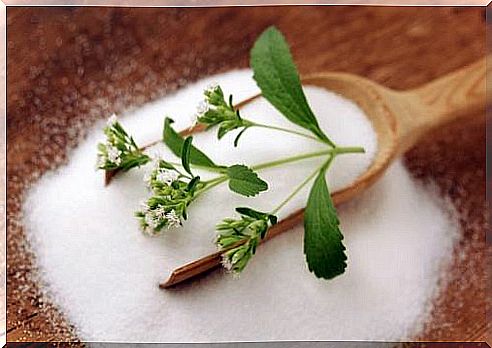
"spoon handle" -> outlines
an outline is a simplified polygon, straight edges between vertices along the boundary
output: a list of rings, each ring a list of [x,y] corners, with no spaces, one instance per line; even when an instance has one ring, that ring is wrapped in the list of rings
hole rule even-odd
[[[480,115],[484,114],[486,101],[488,101],[486,90],[486,73],[492,68],[486,64],[486,60],[492,56],[487,56],[463,68],[428,83],[418,88],[406,91],[401,93],[405,101],[404,105],[406,110],[399,115],[400,135],[402,142],[402,152],[414,145],[424,133],[432,129],[464,116],[472,116],[479,115],[478,111],[483,111]]]

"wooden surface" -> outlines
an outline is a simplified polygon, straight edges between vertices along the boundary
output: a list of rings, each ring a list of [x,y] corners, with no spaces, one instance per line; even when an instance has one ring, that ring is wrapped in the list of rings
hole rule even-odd
[[[43,8],[9,8],[7,12],[8,144],[7,250],[8,340],[77,340],[70,326],[51,304],[42,301],[33,274],[33,256],[24,240],[20,211],[24,190],[45,171],[64,163],[67,148],[75,145],[89,125],[111,112],[148,101],[208,74],[247,66],[249,49],[257,35],[268,25],[275,24],[286,34],[301,72],[305,74],[320,71],[343,71],[358,74],[395,89],[412,88],[474,61],[485,54],[485,12],[479,8],[317,7],[263,7],[258,8],[183,9]],[[483,340],[485,336],[485,240],[486,218],[485,193],[485,117],[479,117],[477,121],[452,125],[439,131],[407,154],[405,161],[415,175],[423,180],[432,179],[460,213],[463,238],[459,246],[462,256],[456,259],[451,270],[452,281],[438,301],[430,322],[419,339],[432,340]]]

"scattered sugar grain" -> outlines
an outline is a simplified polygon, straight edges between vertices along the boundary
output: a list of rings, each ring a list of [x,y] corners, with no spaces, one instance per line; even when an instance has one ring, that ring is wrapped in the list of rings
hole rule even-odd
[[[349,267],[344,275],[331,281],[318,280],[307,270],[302,249],[302,227],[297,227],[262,246],[239,280],[217,271],[199,281],[172,291],[159,290],[157,284],[175,267],[213,251],[214,224],[225,216],[232,216],[234,206],[245,205],[269,211],[320,163],[314,158],[295,165],[261,171],[261,176],[271,184],[269,191],[253,199],[230,194],[224,185],[201,197],[189,210],[189,219],[183,228],[168,231],[163,237],[149,238],[140,233],[133,213],[138,207],[138,202],[149,194],[141,181],[148,168],[139,169],[117,177],[109,187],[103,187],[102,173],[94,171],[95,145],[101,138],[102,122],[72,154],[67,165],[44,175],[30,191],[23,208],[27,233],[37,257],[40,272],[49,296],[74,324],[83,340],[138,342],[199,342],[289,340],[397,340],[410,338],[417,334],[428,316],[432,302],[439,290],[442,271],[449,262],[458,232],[448,207],[434,193],[413,181],[400,161],[395,162],[381,180],[365,194],[339,209],[349,257]],[[369,166],[377,146],[377,140],[368,120],[355,104],[333,93],[310,86],[304,88],[322,128],[340,145],[360,145],[366,148],[366,155],[339,156],[327,179],[332,190],[342,187],[353,180]],[[142,145],[159,137],[164,115],[173,115],[178,129],[186,127],[204,88],[211,81],[218,81],[227,93],[233,93],[238,101],[258,92],[248,70],[231,72],[202,80],[183,89],[172,95],[127,113],[121,121]],[[195,142],[219,163],[234,163],[239,160],[251,164],[320,149],[320,144],[300,138],[285,136],[270,130],[253,129],[244,134],[237,149],[232,148],[233,135],[229,135],[219,143],[212,133],[196,135]],[[260,100],[242,110],[242,116],[258,121],[292,127],[265,101]],[[281,217],[304,205],[308,192],[306,188],[291,202]],[[161,145],[151,150],[170,157],[169,151]]]

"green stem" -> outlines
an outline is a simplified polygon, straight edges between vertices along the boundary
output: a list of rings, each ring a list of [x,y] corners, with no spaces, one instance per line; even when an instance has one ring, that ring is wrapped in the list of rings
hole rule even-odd
[[[272,210],[270,214],[274,215],[281,209],[293,198],[299,193],[301,189],[305,187],[320,171],[326,172],[326,171],[331,164],[333,160],[336,156],[338,154],[332,154],[326,162],[325,162],[305,179],[292,193],[273,210]]]
[[[255,170],[259,170],[273,167],[302,160],[331,154],[335,155],[347,153],[365,153],[364,148],[360,147],[338,147],[330,149],[314,152],[309,153],[300,155],[292,156],[278,160],[267,162],[262,163],[252,166],[251,169]],[[192,164],[191,167],[205,170],[213,172],[223,173],[225,168],[216,168],[197,165]],[[177,162],[168,162],[166,162],[170,164],[176,166],[182,166],[182,164]],[[224,177],[222,176],[216,178]]]
[[[281,209],[294,197],[299,193],[301,189],[305,187],[319,172],[323,167],[325,164],[324,162],[322,166],[318,168],[309,175],[301,184],[297,186],[295,190],[290,193],[279,205],[270,212],[270,214],[274,215]],[[330,158],[331,159],[335,157],[335,155],[331,155]]]
[[[315,152],[294,156],[289,157],[279,160],[262,163],[251,167],[252,170],[258,170],[270,168],[278,166],[285,164],[299,161],[311,158],[324,156],[327,155],[331,155],[330,158],[333,158],[339,154],[350,153],[363,153],[365,152],[364,148],[360,147],[338,147],[332,149]],[[197,195],[207,191],[223,182],[227,181],[227,175],[221,175],[206,181],[205,180],[206,187],[201,190],[197,191]],[[210,169],[212,168],[199,166],[194,166],[194,167],[206,169]],[[167,162],[171,164],[179,166],[179,163]]]
[[[251,126],[259,127],[262,128],[275,130],[284,132],[301,136],[321,143],[326,144],[326,142],[316,137],[300,132],[293,130],[280,127],[261,124],[250,121],[248,122],[251,122]]]
[[[315,152],[299,155],[289,157],[275,161],[267,162],[252,166],[251,169],[255,170],[259,170],[273,167],[306,159],[327,155],[331,155],[335,156],[339,154],[348,153],[363,153],[365,152],[364,148],[360,147],[337,147],[332,149]]]
[[[227,181],[228,177],[224,175],[223,176],[219,176],[215,178],[204,182],[205,186],[206,185],[203,189],[199,190],[196,192],[196,196],[197,196],[205,192],[222,183],[226,181]]]
[[[223,167],[212,167],[190,164],[190,167],[198,169],[201,169],[206,171],[219,173],[223,173],[225,168]],[[165,161],[168,163],[176,167],[177,166],[182,167],[182,163],[177,162]]]

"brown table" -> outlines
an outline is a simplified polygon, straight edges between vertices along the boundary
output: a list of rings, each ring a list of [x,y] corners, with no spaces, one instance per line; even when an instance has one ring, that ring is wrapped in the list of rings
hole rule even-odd
[[[76,339],[68,323],[52,304],[41,302],[31,265],[33,257],[26,246],[20,216],[23,191],[43,172],[64,162],[67,148],[75,146],[83,131],[97,119],[132,105],[140,105],[205,75],[247,66],[249,49],[257,36],[268,25],[275,24],[285,33],[301,72],[306,73],[328,70],[355,73],[396,89],[412,88],[474,61],[485,54],[485,10],[478,8],[397,7],[288,6],[282,7],[200,9],[106,8],[8,8],[8,89],[7,93],[8,119],[7,251],[8,341],[56,340],[63,341]],[[432,318],[419,340],[484,340],[486,331],[485,311],[486,295],[484,260],[486,251],[485,158],[485,118],[481,115],[473,121],[449,126],[433,135],[406,155],[406,162],[417,178],[434,180],[443,194],[449,197],[460,213],[463,236],[459,248],[468,250],[464,259],[456,260],[453,266],[453,280],[436,305]]]

